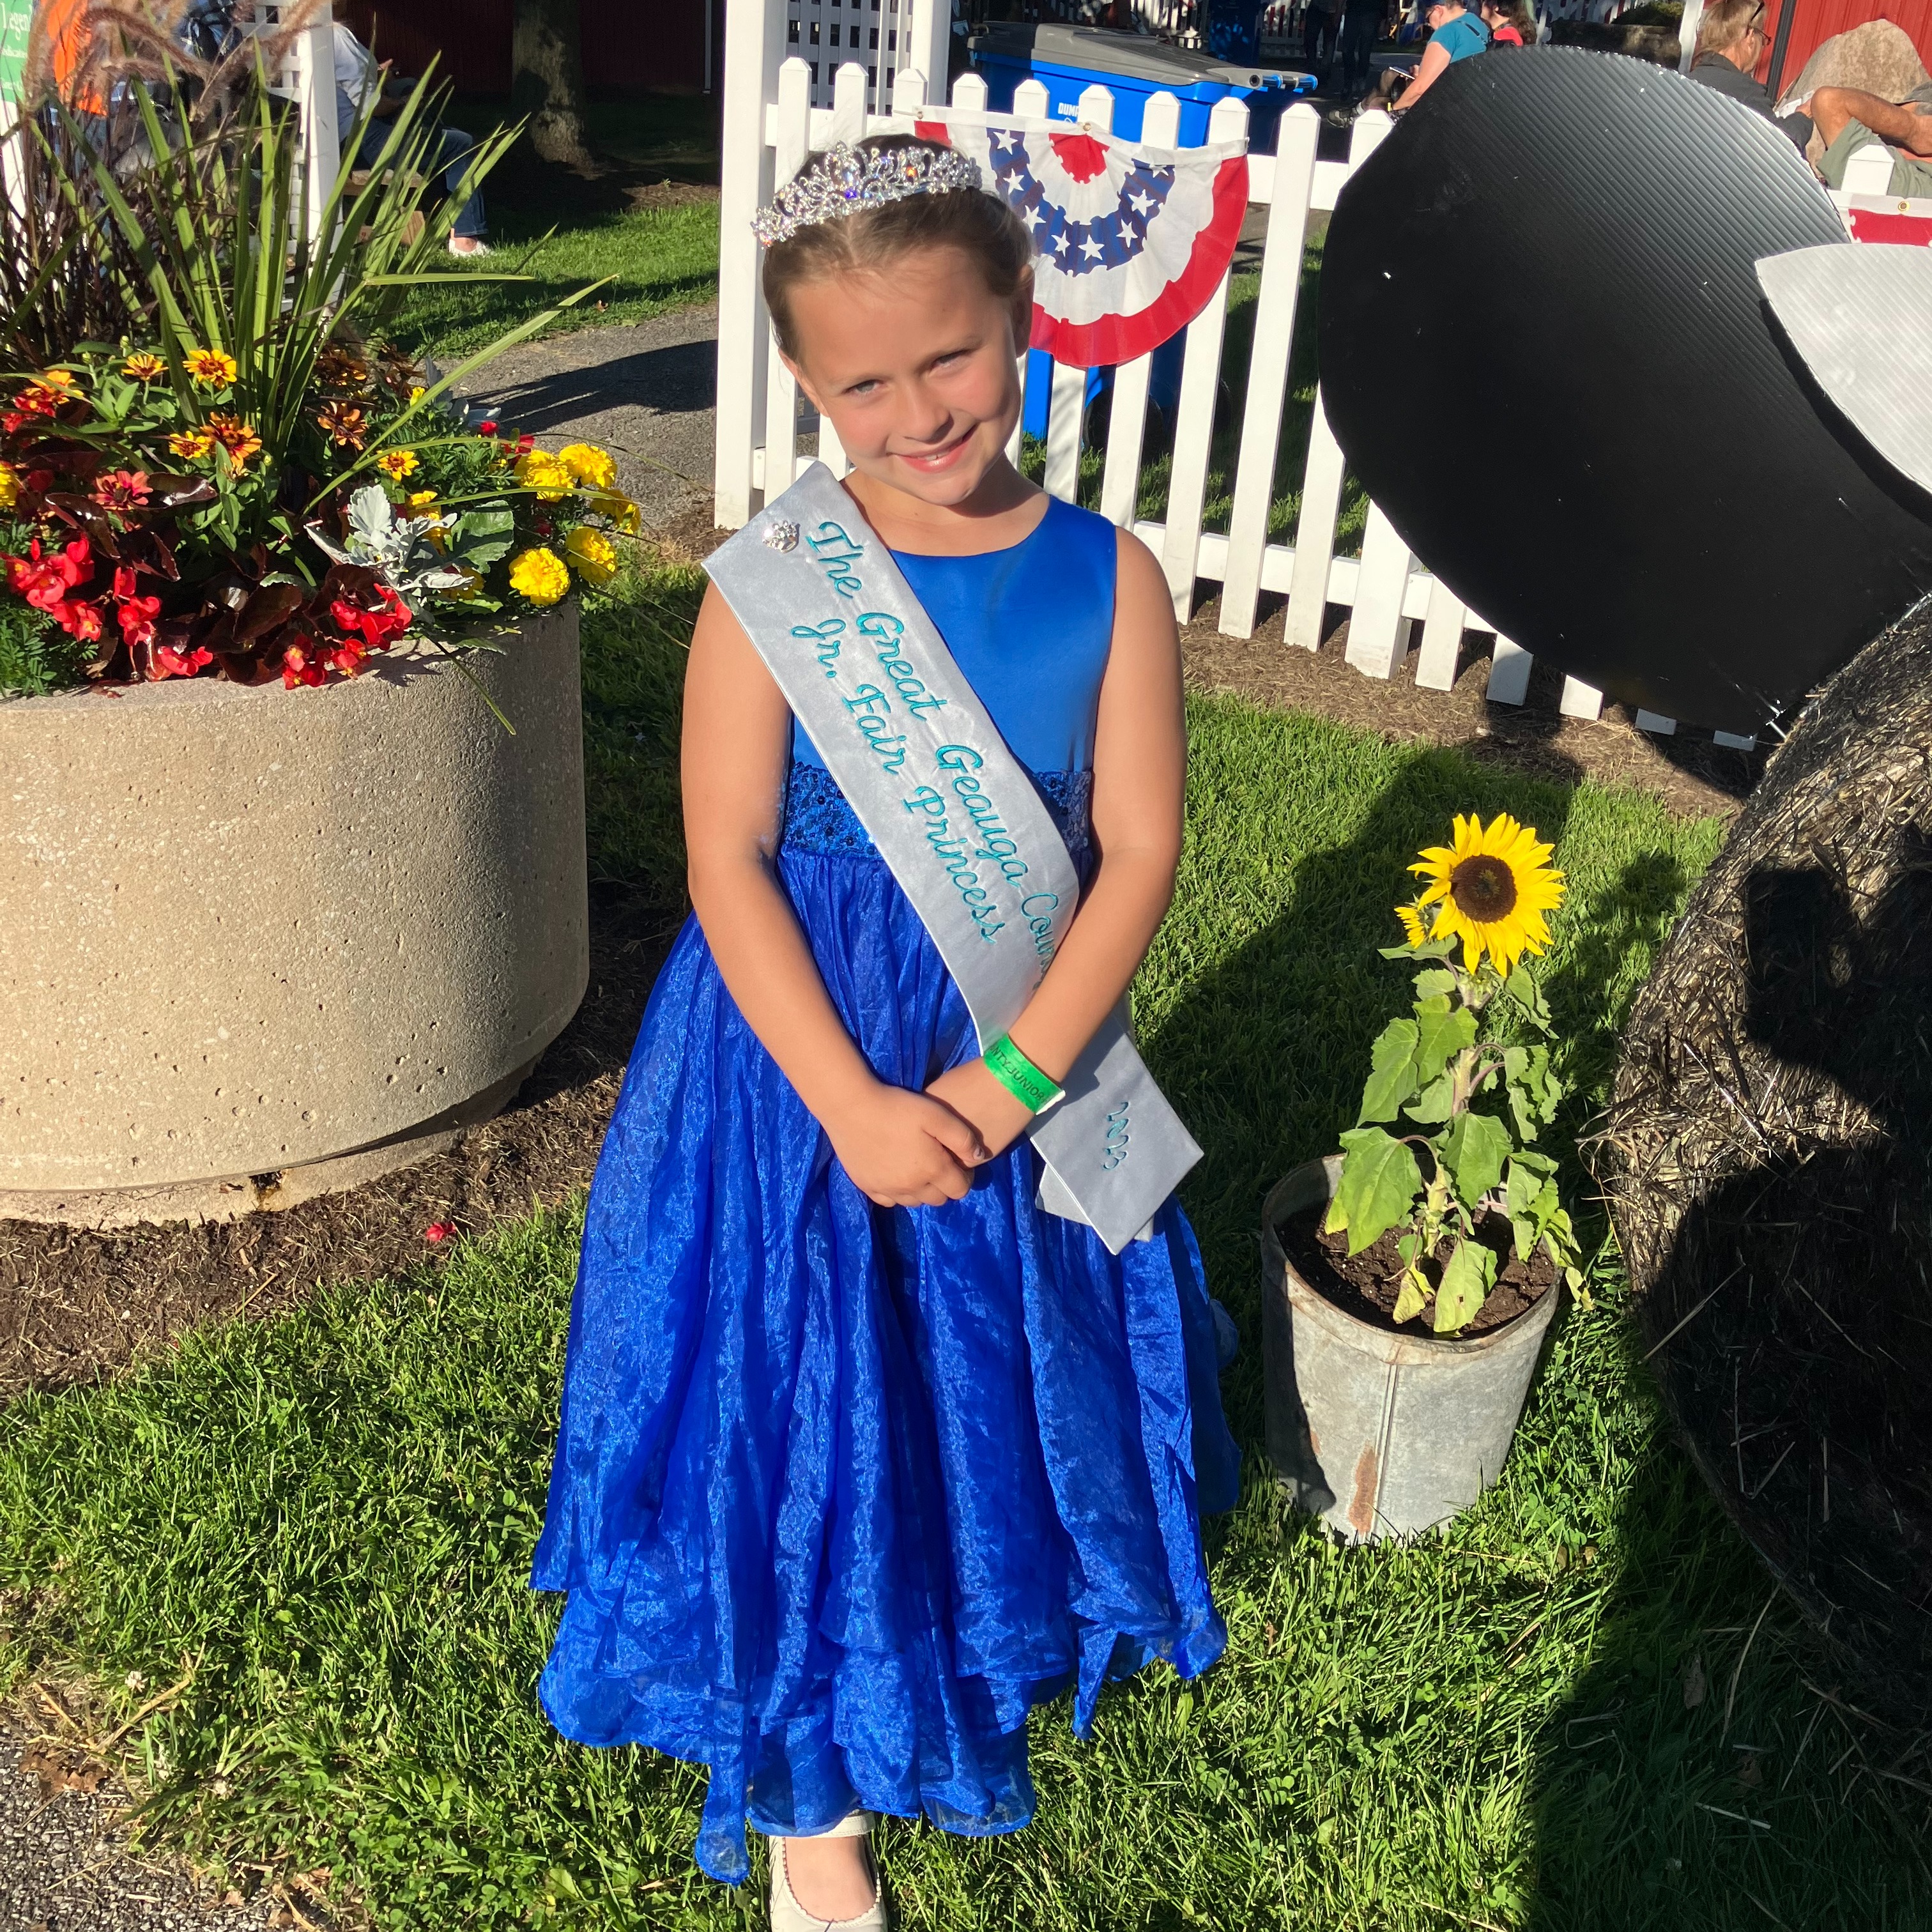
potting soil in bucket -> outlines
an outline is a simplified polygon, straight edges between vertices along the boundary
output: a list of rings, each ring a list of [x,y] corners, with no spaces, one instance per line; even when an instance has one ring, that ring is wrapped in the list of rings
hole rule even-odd
[[[1923,612],[1879,638],[1833,679],[1778,752],[1635,1005],[1598,1160],[1663,1392],[1694,1459],[1734,1520],[1797,1600],[1862,1670],[1865,1708],[1912,1724],[1932,1713],[1932,616]]]
[[[1276,1475],[1298,1504],[1354,1543],[1420,1533],[1466,1509],[1500,1473],[1562,1292],[1551,1285],[1520,1312],[1482,1333],[1440,1338],[1422,1324],[1400,1328],[1352,1315],[1309,1284],[1283,1244],[1297,1217],[1326,1205],[1340,1169],[1340,1156],[1297,1168],[1272,1190],[1263,1208],[1264,1336],[1268,1453]]]

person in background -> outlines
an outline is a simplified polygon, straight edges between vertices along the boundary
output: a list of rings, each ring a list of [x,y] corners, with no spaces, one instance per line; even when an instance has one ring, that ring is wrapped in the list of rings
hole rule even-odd
[[[1305,10],[1304,22],[1303,58],[1305,68],[1320,82],[1325,77],[1335,46],[1335,17],[1331,4],[1315,4],[1312,1]]]
[[[1696,52],[1690,78],[1723,93],[1778,124],[1802,150],[1812,133],[1812,121],[1802,112],[1778,118],[1768,89],[1755,77],[1754,70],[1769,42],[1764,0],[1715,0],[1702,14],[1696,34]]]
[[[1489,29],[1491,49],[1508,46],[1520,47],[1535,44],[1538,32],[1536,21],[1524,0],[1480,0],[1480,13],[1483,22]]]
[[[1386,0],[1345,0],[1337,49],[1342,70],[1341,92],[1351,100],[1360,98],[1366,90],[1372,66],[1372,49],[1382,25]]]
[[[1816,170],[1828,187],[1840,189],[1851,156],[1877,142],[1890,151],[1894,164],[1886,194],[1899,198],[1932,198],[1932,102],[1912,100],[1896,104],[1852,88],[1820,87],[1809,101],[1810,115],[1826,148]]]
[[[346,145],[368,102],[374,97],[376,113],[365,125],[356,160],[359,166],[374,166],[392,132],[394,123],[384,113],[392,114],[411,92],[411,86],[391,76],[347,26],[338,22],[334,26],[333,46],[340,136]],[[451,254],[477,258],[491,253],[482,238],[488,230],[481,192],[472,192],[459,211],[447,243]],[[446,126],[441,130],[436,165],[443,170],[446,187],[452,194],[461,189],[467,158],[476,146],[471,135]]]
[[[1430,36],[1412,78],[1389,70],[1382,75],[1374,97],[1364,105],[1380,106],[1393,101],[1388,110],[1398,116],[1406,112],[1454,62],[1482,53],[1489,47],[1491,34],[1482,17],[1468,11],[1460,0],[1437,0],[1426,10]]]

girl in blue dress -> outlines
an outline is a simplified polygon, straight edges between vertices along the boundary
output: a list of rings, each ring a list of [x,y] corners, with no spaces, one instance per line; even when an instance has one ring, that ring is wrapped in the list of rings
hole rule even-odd
[[[1076,1732],[1087,1735],[1102,1682],[1159,1656],[1191,1678],[1225,1646],[1205,1573],[1200,1517],[1233,1504],[1239,1463],[1217,1397],[1215,1328],[1192,1233],[1174,1201],[1116,1258],[1089,1227],[1043,1210],[1023,1084],[987,1066],[964,1003],[926,932],[716,589],[696,623],[686,687],[682,774],[693,912],[656,985],[592,1190],[568,1344],[561,1431],[533,1584],[568,1596],[540,1694],[559,1730],[590,1744],[642,1744],[710,1768],[698,1861],[721,1880],[746,1876],[746,1823],[772,1838],[771,1916],[778,1932],[886,1922],[863,1834],[880,1813],[975,1834],[1017,1830],[1035,1808],[1025,1750],[1028,1710],[1071,1688]],[[1015,358],[1028,341],[1031,280],[1026,230],[945,150],[891,137],[814,164],[761,219],[765,291],[784,357],[854,466],[845,484],[1040,790],[1085,880],[1079,913],[1010,1040],[1035,1072],[1059,1082],[1123,995],[1168,908],[1180,850],[1185,748],[1178,643],[1166,583],[1138,540],[1028,484],[1003,454],[1022,406]],[[896,190],[847,200],[835,184],[878,148],[893,154]]]

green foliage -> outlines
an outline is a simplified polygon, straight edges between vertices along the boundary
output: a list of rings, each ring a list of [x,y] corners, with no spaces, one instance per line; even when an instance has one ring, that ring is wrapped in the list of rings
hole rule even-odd
[[[1352,1256],[1400,1226],[1405,1274],[1394,1314],[1398,1322],[1414,1318],[1434,1294],[1436,1332],[1455,1333],[1473,1318],[1497,1278],[1497,1255],[1477,1238],[1478,1225],[1489,1213],[1508,1213],[1517,1258],[1526,1263],[1540,1245],[1573,1286],[1582,1285],[1579,1248],[1546,1159],[1518,1169],[1524,1146],[1557,1114],[1564,1094],[1544,1040],[1523,1044],[1515,1031],[1550,1032],[1550,1005],[1528,962],[1517,962],[1505,978],[1486,956],[1472,972],[1459,962],[1460,941],[1426,934],[1414,945],[1380,949],[1384,957],[1415,964],[1412,1016],[1392,1020],[1373,1043],[1355,1130],[1342,1135],[1342,1171],[1324,1222],[1329,1232],[1346,1232]],[[1431,1158],[1426,1176],[1410,1149],[1423,1147]],[[1444,1236],[1454,1244],[1431,1278]],[[1393,1135],[1373,1121],[1411,1130]]]
[[[0,698],[40,695],[77,681],[93,648],[86,642],[67,634],[46,614],[13,596],[0,594]],[[24,555],[36,533],[32,526],[0,519],[0,555]]]
[[[1360,969],[1414,848],[1453,808],[1502,806],[1554,830],[1573,893],[1544,973],[1570,1088],[1561,1138],[1602,1096],[1615,1031],[1660,938],[1722,830],[1628,794],[1550,786],[1456,756],[1218,699],[1192,706],[1188,845],[1178,898],[1136,992],[1148,1058],[1208,1150],[1185,1191],[1214,1290],[1235,1312],[1246,1346],[1221,1384],[1234,1430],[1252,1449],[1240,1507],[1208,1528],[1211,1583],[1230,1640],[1221,1662],[1188,1687],[1160,1665],[1105,1691],[1093,1740],[1073,1740],[1063,1697],[1029,1726],[1040,1816],[1022,1834],[975,1839],[890,1820],[879,1846],[901,1923],[925,1932],[1432,1932],[1474,1924],[1510,1932],[1871,1932],[1932,1924],[1924,1800],[1862,1722],[1822,1702],[1832,1669],[1672,1443],[1612,1272],[1562,1326],[1499,1483],[1444,1532],[1411,1544],[1342,1550],[1286,1504],[1262,1465],[1256,1206],[1268,1184],[1353,1117],[1378,1016],[1364,1013]],[[91,1671],[114,1724],[199,1660],[188,1690],[130,1734],[156,1788],[149,1832],[212,1860],[330,1865],[383,1930],[746,1932],[764,1922],[759,1888],[715,1886],[691,1864],[704,1774],[643,1750],[580,1748],[548,1729],[534,1694],[557,1609],[523,1587],[543,1501],[576,1254],[577,1216],[542,1216],[387,1282],[330,1288],[286,1318],[197,1331],[117,1382],[21,1402],[0,1414],[0,1682],[39,1671]],[[626,578],[586,605],[586,716],[632,750],[592,779],[598,875],[640,881],[674,752],[679,638],[700,580],[682,571]]]

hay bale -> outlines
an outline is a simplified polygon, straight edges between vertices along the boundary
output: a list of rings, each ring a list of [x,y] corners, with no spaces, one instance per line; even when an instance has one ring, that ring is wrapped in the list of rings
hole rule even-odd
[[[1932,612],[1922,606],[1840,671],[1777,753],[1639,998],[1627,1034],[1609,1124],[1594,1150],[1641,1307],[1651,1360],[1693,1456],[1734,1520],[1806,1611],[1851,1654],[1870,1696],[1905,1724],[1932,1714]]]

